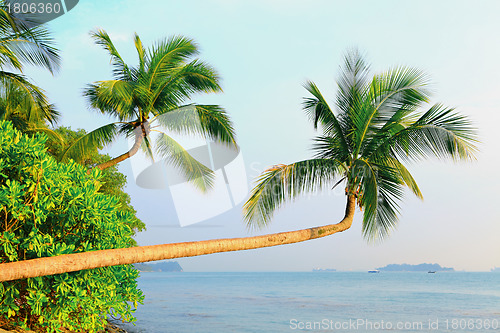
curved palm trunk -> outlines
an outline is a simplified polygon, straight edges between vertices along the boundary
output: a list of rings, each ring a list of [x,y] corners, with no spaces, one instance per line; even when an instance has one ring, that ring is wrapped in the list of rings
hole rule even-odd
[[[211,240],[136,247],[130,248],[103,250],[40,258],[9,263],[0,264],[0,281],[7,281],[26,278],[57,274],[87,269],[102,267],[185,257],[197,256],[216,253],[254,249],[301,242],[323,237],[347,230],[351,225],[354,217],[356,198],[352,195],[347,198],[346,212],[343,220],[336,224],[293,231],[252,237]]]
[[[106,162],[100,164],[95,167],[103,170],[107,168],[115,165],[131,157],[137,153],[142,143],[143,139],[143,135],[136,135],[134,144],[131,149],[127,152],[112,159]]]

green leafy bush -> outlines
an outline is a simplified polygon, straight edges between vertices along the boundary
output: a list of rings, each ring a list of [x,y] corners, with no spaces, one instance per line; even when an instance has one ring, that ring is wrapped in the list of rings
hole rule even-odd
[[[130,212],[133,216],[126,221],[129,226],[134,232],[145,230],[145,225],[140,219],[136,217],[136,212],[131,203],[131,198],[124,190],[127,183],[127,177],[118,171],[118,164],[101,171],[103,176],[100,178],[101,186],[99,192],[116,197],[119,201],[120,209]],[[61,126],[53,131],[62,139],[62,143],[56,142],[52,140],[47,142],[48,152],[56,158],[56,160],[61,161],[61,157],[67,148],[77,140],[87,134],[85,130],[79,129],[75,131],[68,127]],[[87,155],[74,156],[75,161],[89,169],[94,167],[111,159],[109,155],[100,153],[99,149],[103,149],[102,145],[91,149],[86,149]],[[133,238],[129,238],[130,246],[136,246],[137,244]],[[63,162],[68,162],[65,158]]]
[[[0,126],[0,263],[71,253],[104,249],[129,247],[132,231],[129,225],[134,214],[121,209],[117,198],[99,192],[102,173],[95,169],[88,175],[86,168],[74,162],[58,163],[46,151],[44,134],[28,137],[15,130],[9,122],[1,121]],[[65,329],[88,332],[93,332],[103,328],[109,315],[128,321],[134,321],[132,314],[138,302],[142,302],[143,294],[137,287],[138,272],[130,265],[124,265],[0,283],[0,315],[23,327],[50,332],[59,332]]]

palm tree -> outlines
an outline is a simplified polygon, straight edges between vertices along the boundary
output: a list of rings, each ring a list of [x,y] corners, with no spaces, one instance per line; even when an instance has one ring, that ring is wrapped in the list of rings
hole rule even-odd
[[[264,226],[270,222],[273,213],[284,201],[294,199],[303,193],[344,183],[347,202],[344,218],[338,223],[307,229],[253,237],[201,241],[98,251],[9,263],[0,265],[0,281],[60,273],[106,266],[252,249],[301,242],[326,236],[347,230],[352,224],[357,204],[364,210],[363,227],[364,236],[370,240],[383,239],[397,223],[398,205],[406,186],[418,197],[422,195],[415,181],[403,163],[421,160],[433,156],[440,158],[450,157],[454,160],[469,160],[474,158],[476,137],[475,131],[466,117],[438,104],[432,106],[425,112],[417,111],[429,100],[428,81],[422,72],[412,68],[398,67],[370,78],[368,65],[358,51],[352,51],[346,55],[341,71],[335,109],[331,108],[313,82],[306,82],[305,87],[312,96],[304,100],[304,110],[321,133],[315,140],[315,158],[287,165],[276,165],[262,174],[244,207],[245,219],[250,227]]]
[[[292,200],[305,192],[315,191],[326,186],[335,187],[343,183],[349,205],[356,203],[363,211],[363,233],[365,238],[371,241],[380,240],[387,236],[397,223],[399,210],[398,202],[402,199],[405,187],[409,188],[417,197],[422,198],[419,187],[403,162],[414,162],[433,156],[440,158],[450,157],[454,160],[467,160],[474,159],[476,137],[475,131],[467,118],[439,104],[432,105],[426,112],[420,113],[419,109],[429,101],[428,81],[424,73],[414,68],[397,67],[369,78],[369,67],[357,49],[346,54],[339,81],[335,109],[331,108],[314,82],[306,82],[305,87],[312,96],[303,100],[303,109],[309,117],[315,129],[321,129],[321,134],[314,139],[314,158],[287,165],[277,165],[267,170],[262,174],[244,207],[245,218],[249,226],[263,226],[269,223],[275,210],[286,200]]]
[[[233,127],[224,110],[216,105],[188,104],[190,97],[196,93],[221,92],[218,75],[213,68],[198,59],[192,59],[198,52],[197,45],[190,39],[178,35],[158,42],[149,49],[145,49],[138,35],[133,36],[139,62],[136,67],[127,65],[115,47],[109,35],[103,29],[92,33],[93,40],[110,54],[114,79],[96,82],[85,89],[84,94],[92,107],[119,120],[94,130],[72,144],[63,155],[62,160],[69,157],[76,160],[85,155],[88,148],[109,144],[119,135],[134,137],[134,144],[130,150],[112,160],[95,166],[101,170],[121,162],[134,155],[142,146],[149,157],[153,158],[153,146],[156,146],[156,152],[169,157],[169,161],[178,167],[200,190],[205,190],[211,186],[213,178],[211,170],[193,158],[178,142],[161,130],[162,127],[174,132],[188,134],[198,134],[231,145],[236,145]],[[151,132],[158,134],[156,140],[152,142]]]
[[[0,85],[2,89],[2,98],[5,94],[16,95],[16,101],[21,97],[25,99],[16,106],[11,102],[3,101],[9,104],[11,110],[2,110],[4,118],[15,113],[14,119],[35,120],[41,120],[50,124],[54,124],[59,115],[49,103],[42,90],[30,82],[22,73],[26,64],[47,68],[53,74],[58,70],[60,59],[57,50],[49,33],[44,27],[39,25],[31,15],[27,14],[10,12],[4,1],[0,1]],[[19,107],[25,107],[29,114],[25,116],[20,116]],[[9,71],[5,69],[13,70],[17,72]],[[13,112],[16,107],[17,111]]]

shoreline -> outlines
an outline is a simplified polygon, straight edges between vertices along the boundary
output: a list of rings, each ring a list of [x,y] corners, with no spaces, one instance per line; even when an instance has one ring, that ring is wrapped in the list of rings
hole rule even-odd
[[[34,331],[28,330],[30,331],[23,330],[19,328],[12,327],[9,323],[2,319],[1,321],[0,319],[0,333],[37,333]],[[111,323],[108,320],[108,323],[105,328],[104,331],[98,331],[98,333],[128,333],[125,329],[115,324]],[[66,333],[78,333],[73,331],[68,330],[63,331]]]

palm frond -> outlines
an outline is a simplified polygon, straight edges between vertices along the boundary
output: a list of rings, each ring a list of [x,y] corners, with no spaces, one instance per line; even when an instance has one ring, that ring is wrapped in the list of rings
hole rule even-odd
[[[14,4],[18,1],[14,0],[2,0],[0,3],[0,31],[4,33],[9,32],[21,33],[22,32],[33,28],[44,23],[40,21],[40,16],[35,13],[30,11],[16,10],[12,10]]]
[[[118,127],[116,123],[111,123],[96,129],[77,139],[69,146],[66,149],[59,158],[60,161],[64,161],[69,158],[79,162],[86,158],[90,154],[92,150],[99,149],[113,141],[118,133]]]
[[[0,63],[7,63],[14,68],[22,71],[24,64],[29,64],[46,68],[53,74],[60,68],[60,57],[57,50],[54,45],[54,41],[45,27],[40,25],[39,17],[31,13],[27,13],[22,11],[18,12],[11,10],[7,5],[7,1],[0,2],[0,45],[2,55]],[[11,7],[14,3],[11,0]]]
[[[368,93],[363,103],[362,107],[358,108],[357,112],[351,114],[351,118],[353,126],[353,133],[354,143],[356,147],[355,155],[362,154],[364,149],[368,146],[374,133],[376,133],[389,122],[394,119],[395,114],[402,110],[402,117],[410,105],[410,110],[412,110],[428,100],[429,93],[427,89],[428,82],[426,76],[423,72],[413,68],[399,67],[382,74],[375,76],[370,84]]]
[[[321,159],[333,159],[343,163],[344,168],[351,163],[351,157],[348,152],[344,150],[343,142],[337,137],[333,135],[329,136],[316,136],[313,140],[312,150],[314,154],[313,157]]]
[[[133,83],[121,80],[109,80],[105,81],[100,81],[87,85],[83,93],[87,99],[91,107],[104,113],[108,113],[117,117],[121,121],[125,121],[133,119],[139,116],[135,111],[134,98],[134,87]]]
[[[143,140],[141,144],[141,148],[144,153],[145,153],[146,157],[150,159],[153,163],[155,162],[154,155],[152,148],[152,145],[150,141],[150,137],[148,136],[143,136]]]
[[[163,127],[178,134],[197,135],[233,146],[236,146],[236,141],[235,132],[232,123],[224,109],[217,105],[205,105],[191,104],[176,109],[167,111],[161,114],[156,118],[159,124]]]
[[[344,58],[344,63],[340,68],[340,72],[337,81],[338,88],[337,95],[336,104],[340,112],[339,121],[344,129],[345,130],[352,128],[352,113],[355,112],[361,108],[366,97],[368,89],[368,75],[370,71],[370,67],[363,54],[358,49],[354,48],[347,51]]]
[[[9,49],[19,62],[43,67],[49,70],[52,74],[58,71],[60,67],[60,57],[58,51],[54,46],[54,41],[47,29],[42,26],[38,26],[18,33],[13,33],[0,39],[0,43],[3,49]],[[22,65],[20,68],[14,66],[15,68],[22,69]]]
[[[152,96],[148,109],[174,108],[182,104],[191,97],[192,94],[202,92],[218,92],[222,90],[219,84],[219,77],[215,70],[206,64],[197,60],[191,62],[164,72],[151,83]]]
[[[231,146],[236,146],[236,134],[232,122],[224,109],[217,105],[204,105],[196,104],[196,109],[200,122],[200,133],[215,141],[225,143]]]
[[[333,111],[329,106],[316,85],[309,80],[304,86],[308,92],[312,94],[315,98],[305,98],[303,104],[303,109],[313,122],[315,129],[321,124],[325,133],[335,140],[337,149],[336,150],[337,153],[336,158],[346,161],[350,159],[351,148],[348,142],[347,135],[338,120]]]
[[[315,129],[317,129],[320,124],[323,128],[327,129],[335,127],[338,123],[334,113],[322,95],[319,89],[315,83],[311,81],[307,81],[303,86],[315,98],[304,98],[302,105],[303,110],[308,116],[313,123]]]
[[[219,85],[220,79],[219,75],[215,69],[211,66],[205,62],[196,59],[182,67],[185,69],[182,74],[182,82],[188,87],[190,91],[195,92],[203,92],[207,93],[216,92],[221,92],[222,90],[221,86]]]
[[[23,67],[23,66],[20,60],[13,50],[8,46],[10,45],[4,45],[7,43],[1,43],[1,40],[0,42],[0,67],[2,67],[9,66],[17,70],[21,71]]]
[[[152,87],[155,82],[173,69],[182,66],[190,57],[194,56],[199,52],[196,43],[191,39],[180,36],[173,36],[165,40],[159,42],[149,49],[148,54],[149,62],[148,67],[149,87]]]
[[[121,56],[114,45],[110,37],[107,32],[99,28],[98,30],[91,32],[91,36],[94,40],[94,42],[108,52],[111,57],[111,61],[113,68],[113,75],[116,79],[121,80],[128,81],[132,79],[132,74],[130,69]]]
[[[148,60],[145,48],[144,47],[140,38],[136,32],[134,35],[134,44],[138,55],[139,61],[139,66],[138,71],[141,73],[145,71],[145,67]]]
[[[379,129],[374,128],[366,139],[366,142],[362,149],[361,155],[368,158],[378,149],[382,142],[383,142],[395,135],[397,133],[403,130],[412,124],[418,119],[418,115],[416,112],[416,108],[410,106],[402,108],[394,112],[393,116]]]
[[[215,176],[212,170],[199,162],[186,151],[179,143],[169,136],[162,132],[158,137],[156,143],[157,152],[164,158],[167,163],[178,169],[190,183],[203,192],[206,192],[214,186]]]
[[[48,102],[43,90],[28,81],[24,75],[4,71],[0,71],[1,94],[8,100],[11,107],[13,107],[12,103],[16,103],[18,106],[22,105],[24,116],[28,122],[30,120],[35,121],[46,121],[53,126],[57,122],[60,115],[53,105]]]
[[[398,159],[390,157],[391,156],[386,156],[384,163],[388,166],[397,171],[394,175],[401,179],[404,183],[419,199],[423,199],[423,195],[420,190],[416,181],[413,177],[409,171]]]
[[[6,5],[5,1],[1,1],[3,2],[0,2],[0,31],[4,32],[5,33],[10,28],[16,32],[20,32],[18,26],[15,21],[15,16],[10,13],[9,9]]]
[[[476,130],[468,118],[455,112],[453,108],[447,108],[439,104],[433,106],[416,121],[406,128],[398,132],[383,142],[377,150],[377,154],[382,154],[391,149],[396,155],[404,159],[416,161],[433,156],[440,157],[450,157],[454,160],[470,160],[475,158],[477,138]]]
[[[313,192],[320,189],[326,185],[332,185],[339,172],[339,162],[329,159],[313,159],[294,163],[289,165],[277,165],[265,171],[257,180],[256,184],[243,208],[244,214],[244,219],[249,227],[263,227],[269,223],[276,209],[288,200],[292,200],[306,192]]]
[[[49,140],[60,146],[64,145],[64,140],[57,132],[53,130],[48,128],[38,127],[34,127],[26,130],[27,133],[43,133],[47,136]]]
[[[404,192],[402,181],[398,174],[396,169],[385,165],[378,165],[361,159],[357,159],[353,168],[353,173],[355,176],[355,181],[351,183],[356,190],[360,206],[364,209],[363,224],[362,228],[363,236],[369,241],[380,241],[387,237],[396,226],[398,221],[399,207],[397,201],[401,200]]]

